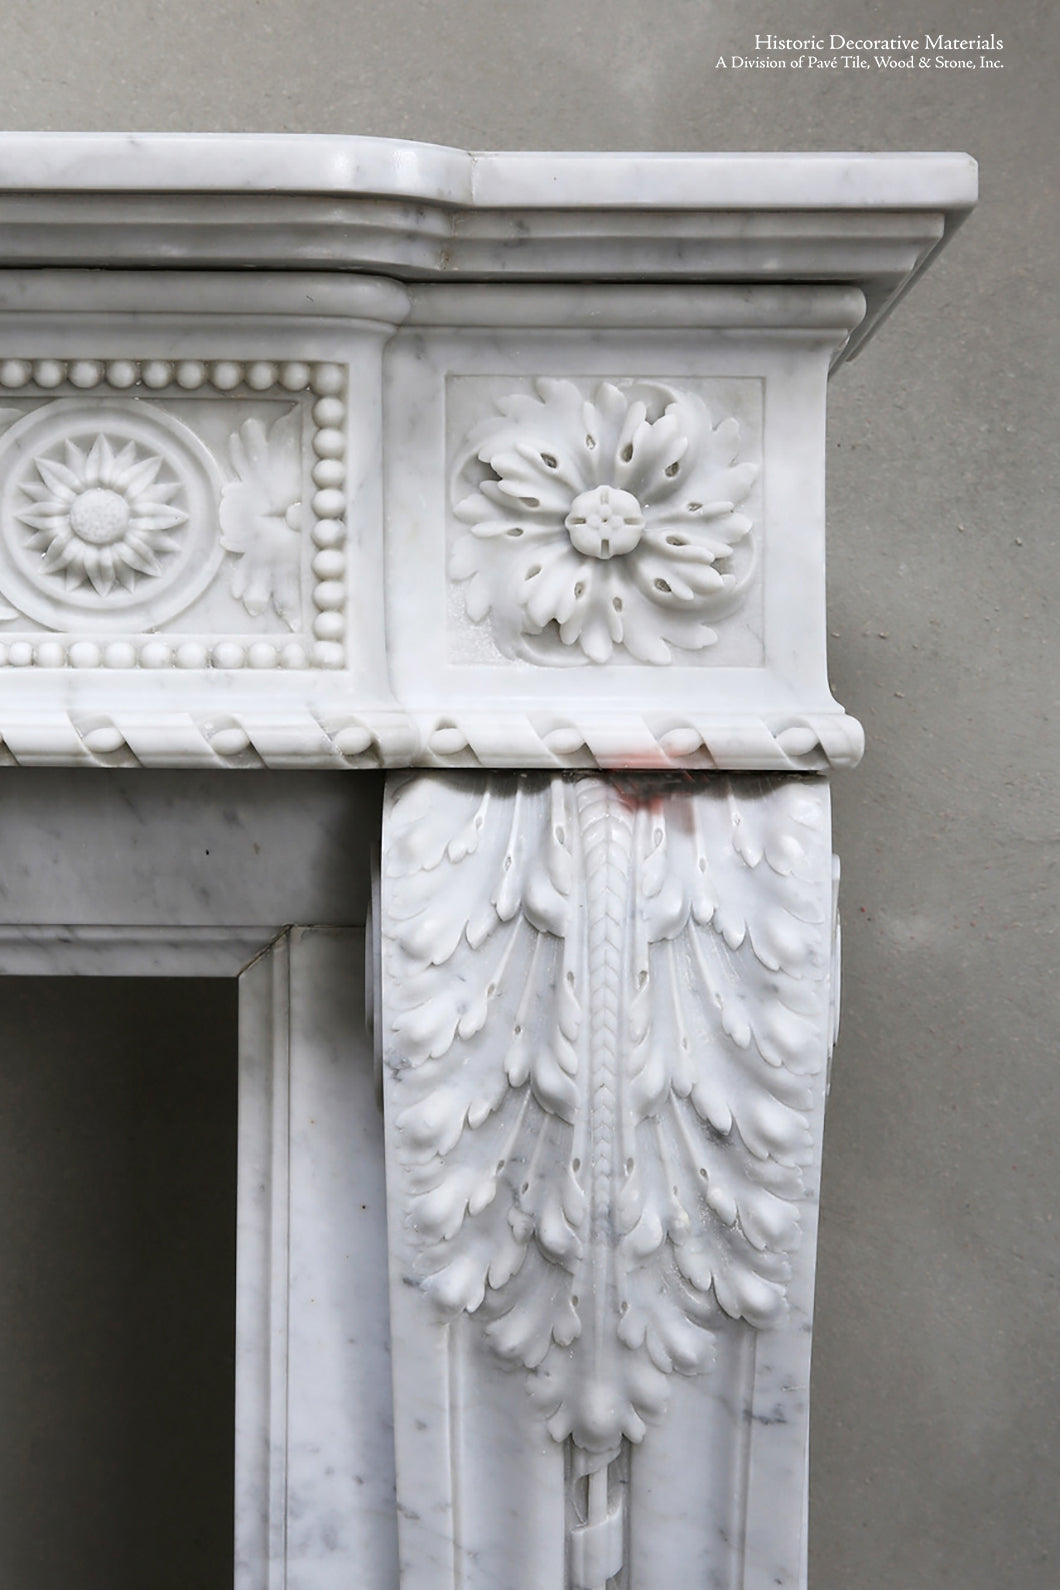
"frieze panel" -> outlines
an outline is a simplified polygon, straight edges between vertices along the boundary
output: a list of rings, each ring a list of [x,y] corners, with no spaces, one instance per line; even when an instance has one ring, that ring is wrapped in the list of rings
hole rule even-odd
[[[0,364],[0,664],[23,668],[336,668],[345,663],[346,558],[346,377],[340,365],[287,361],[8,358]]]
[[[0,762],[170,765],[773,768],[803,771],[857,761],[862,737],[826,688],[823,617],[823,494],[818,452],[827,361],[850,310],[849,293],[831,292],[807,332],[807,294],[758,301],[737,290],[679,297],[588,288],[543,295],[517,284],[469,294],[428,287],[406,295],[381,282],[273,279],[266,302],[236,282],[162,274],[101,286],[93,278],[29,284],[0,320],[0,664],[9,670],[0,722]],[[748,334],[767,313],[771,335]]]

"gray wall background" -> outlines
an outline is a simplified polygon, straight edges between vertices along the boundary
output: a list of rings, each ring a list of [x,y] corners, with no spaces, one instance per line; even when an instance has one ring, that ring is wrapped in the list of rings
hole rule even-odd
[[[8,128],[356,132],[488,148],[968,150],[981,161],[982,206],[927,278],[833,388],[829,452],[831,649],[834,692],[869,732],[865,764],[835,781],[836,839],[844,863],[845,1004],[827,1131],[815,1358],[811,1541],[812,1590],[1051,1590],[1060,1580],[1057,1411],[1058,1107],[1053,941],[1057,763],[1048,598],[1055,588],[1057,136],[1058,14],[1045,0],[881,5],[864,0],[655,0],[458,0],[188,0],[168,6],[155,0],[5,0],[0,15],[0,122]],[[750,53],[755,32],[877,34],[924,30],[1003,35],[1003,72],[718,73],[718,54]]]

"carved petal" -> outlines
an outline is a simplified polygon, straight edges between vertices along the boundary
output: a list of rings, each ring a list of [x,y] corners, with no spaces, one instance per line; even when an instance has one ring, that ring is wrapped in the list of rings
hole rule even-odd
[[[298,623],[300,535],[289,519],[297,506],[301,489],[301,416],[295,407],[267,428],[259,418],[246,419],[230,442],[230,453],[237,480],[223,487],[219,513],[224,548],[240,558],[232,577],[232,592],[253,617],[262,614],[270,604],[292,629]]]

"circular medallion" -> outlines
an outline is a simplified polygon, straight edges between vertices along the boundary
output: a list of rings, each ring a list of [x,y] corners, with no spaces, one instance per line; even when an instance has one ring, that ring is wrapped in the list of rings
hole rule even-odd
[[[154,629],[186,608],[207,588],[223,557],[216,512],[223,479],[211,454],[189,428],[164,410],[137,399],[127,404],[61,399],[26,414],[0,437],[0,472],[5,480],[0,498],[0,592],[27,617],[60,630]]]

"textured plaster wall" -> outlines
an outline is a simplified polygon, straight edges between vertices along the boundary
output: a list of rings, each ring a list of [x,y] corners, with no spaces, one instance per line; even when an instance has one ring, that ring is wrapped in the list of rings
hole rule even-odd
[[[0,119],[8,128],[360,132],[487,148],[970,150],[982,162],[982,206],[930,275],[833,388],[829,455],[832,666],[835,692],[869,732],[865,764],[835,781],[837,843],[844,859],[845,1007],[827,1131],[815,1368],[811,1538],[811,1590],[1051,1590],[1060,1580],[1056,1352],[1059,1155],[1054,956],[1057,751],[1049,602],[1055,588],[1057,163],[1055,113],[1060,13],[1044,0],[927,4],[764,0],[488,0],[258,0],[126,0],[110,7],[84,0],[6,0],[0,16]],[[1004,36],[1003,72],[896,73],[717,72],[718,54],[750,53],[755,32],[871,34],[925,29]]]

